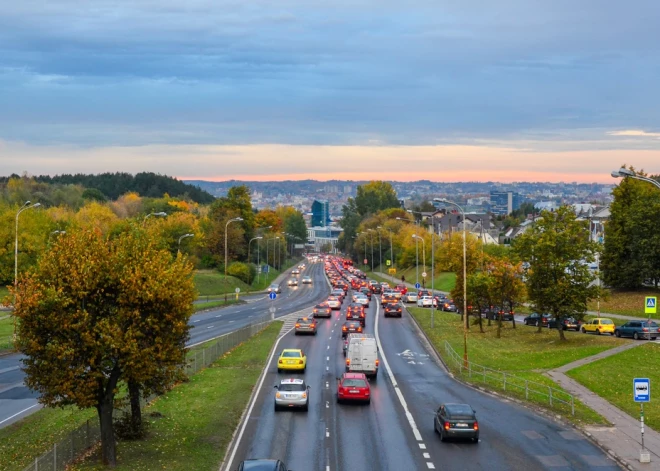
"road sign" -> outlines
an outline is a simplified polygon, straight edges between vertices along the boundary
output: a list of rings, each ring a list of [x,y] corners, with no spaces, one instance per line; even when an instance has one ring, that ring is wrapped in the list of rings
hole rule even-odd
[[[235,287],[235,292],[236,294],[240,293],[240,289],[238,286],[236,289]]]
[[[270,292],[269,295],[269,297],[271,300],[275,300],[277,295],[276,294],[275,292]]]
[[[416,283],[415,286],[416,289],[420,289],[421,288],[421,284],[420,283]]]
[[[426,278],[427,277],[427,273],[425,272],[423,272],[422,275],[423,278]]]
[[[648,314],[656,314],[657,312],[657,297],[646,297],[645,300],[645,313]]]
[[[386,260],[386,266],[388,266],[388,268],[391,264],[391,260]]]
[[[650,378],[635,378],[633,381],[634,402],[650,402]]]
[[[276,308],[273,306],[272,305],[269,309],[270,314],[271,313],[275,313],[276,312]]]
[[[388,273],[394,275],[392,274],[396,274],[396,269],[394,268],[390,268],[388,271]]]
[[[365,266],[366,265],[368,264],[368,259],[365,258],[363,262]]]

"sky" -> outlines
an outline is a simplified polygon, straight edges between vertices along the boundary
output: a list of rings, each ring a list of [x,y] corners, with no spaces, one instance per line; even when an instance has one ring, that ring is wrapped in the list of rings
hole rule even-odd
[[[361,179],[460,181],[571,181],[615,183],[609,173],[624,163],[660,175],[660,27],[660,2],[653,0],[526,0],[332,1],[286,0],[270,1],[134,0],[127,1],[23,0],[5,3],[0,14],[0,174],[44,174],[154,171],[184,179],[226,180]]]

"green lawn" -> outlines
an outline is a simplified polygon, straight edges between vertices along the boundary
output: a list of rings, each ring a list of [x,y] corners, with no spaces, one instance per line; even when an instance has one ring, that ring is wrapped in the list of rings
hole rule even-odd
[[[0,311],[0,353],[4,350],[11,349],[13,345],[12,341],[13,331],[13,318],[10,312],[4,311]]]
[[[219,300],[200,303],[194,304],[194,311],[197,312],[207,309],[217,308],[222,307],[243,303],[241,300],[236,300],[234,296],[230,296],[226,303],[224,300]]]
[[[264,365],[282,326],[282,322],[274,322],[264,331],[241,345],[208,368],[193,376],[190,382],[182,384],[157,400],[144,412],[150,428],[148,438],[144,440],[120,443],[118,449],[118,466],[114,469],[144,471],[151,470],[198,471],[217,470]],[[98,454],[94,454],[83,462],[68,469],[73,470],[103,470]]]
[[[9,291],[7,287],[5,286],[0,286],[0,303],[1,305],[4,299],[5,298],[9,296]]]
[[[650,378],[652,386],[660,384],[660,346],[656,344],[647,342],[640,346],[574,369],[569,371],[568,375],[588,388],[595,393],[634,417],[639,418],[640,406],[633,401],[633,377]],[[657,430],[660,426],[660,401],[655,400],[644,405],[645,421],[648,426]]]
[[[600,311],[604,313],[609,313],[632,316],[633,317],[649,317],[644,312],[644,301],[646,296],[654,296],[660,299],[660,290],[648,289],[636,291],[620,291],[614,290],[610,291],[606,297],[600,301]],[[597,311],[597,300],[592,300],[588,306],[588,310],[593,311]],[[656,314],[651,314],[652,318],[660,319],[660,311]]]
[[[471,325],[468,335],[468,349],[470,361],[482,366],[514,374],[524,380],[532,381],[558,389],[562,389],[542,373],[579,359],[593,355],[626,342],[610,337],[603,337],[570,332],[566,332],[567,341],[560,343],[557,331],[544,329],[538,334],[536,328],[518,325],[516,329],[512,328],[511,323],[503,323],[500,339],[496,338],[496,322],[489,327],[484,319],[484,334],[480,333],[478,325]],[[448,341],[460,355],[463,351],[463,331],[460,315],[435,311],[435,328],[430,328],[430,309],[408,308],[441,354],[445,355],[444,340]],[[591,423],[605,423],[604,419],[580,403],[576,403],[576,420]],[[533,402],[548,408],[548,400],[541,397],[536,398],[530,397]],[[525,394],[509,387],[506,393],[521,397]],[[562,407],[551,409],[561,411],[564,416],[570,416],[570,409]],[[488,382],[492,388],[503,389],[503,384]],[[479,382],[480,376],[475,373],[474,380]]]

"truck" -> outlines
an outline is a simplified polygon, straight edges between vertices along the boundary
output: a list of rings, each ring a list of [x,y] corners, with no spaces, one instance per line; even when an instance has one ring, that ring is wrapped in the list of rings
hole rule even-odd
[[[349,334],[347,339],[348,343],[346,355],[346,372],[350,372],[363,373],[370,378],[377,379],[379,365],[377,341],[373,334]]]

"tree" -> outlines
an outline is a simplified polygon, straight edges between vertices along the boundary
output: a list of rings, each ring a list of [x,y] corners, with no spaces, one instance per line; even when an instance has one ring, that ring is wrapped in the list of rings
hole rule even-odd
[[[39,402],[50,407],[73,405],[82,408],[95,407],[100,420],[103,463],[112,466],[116,465],[116,449],[112,418],[118,387],[121,381],[136,382],[144,391],[165,388],[185,359],[184,343],[187,338],[194,294],[191,266],[182,256],[173,261],[169,253],[159,249],[140,231],[125,233],[115,239],[104,238],[97,230],[78,230],[57,239],[54,249],[45,253],[34,270],[22,277],[17,288],[15,314],[19,319],[17,348],[26,356],[23,360],[27,386],[40,393]]]
[[[381,181],[370,181],[372,182],[357,187],[357,191],[355,199],[355,207],[359,216],[364,216],[377,213],[379,211],[390,208],[399,208],[400,204],[396,192],[390,183]]]
[[[482,271],[482,272],[471,273],[467,278],[468,301],[470,306],[472,306],[472,312],[477,314],[480,332],[484,334],[482,319],[487,310],[493,303],[491,298],[493,278],[489,272]]]
[[[516,306],[523,301],[525,294],[525,286],[523,280],[523,274],[522,263],[512,263],[506,259],[490,258],[488,264],[487,269],[492,279],[490,286],[490,298],[498,305],[500,309],[508,309],[513,312]],[[498,317],[497,338],[501,336],[502,318],[501,313]],[[516,328],[515,319],[512,319],[512,325],[514,329]]]
[[[594,261],[597,248],[596,244],[590,240],[588,228],[585,221],[578,221],[572,208],[564,205],[555,212],[543,211],[532,227],[515,240],[514,249],[522,259],[530,264],[527,274],[527,288],[528,296],[534,307],[541,312],[550,312],[558,321],[570,316],[583,318],[589,300],[598,296],[599,287],[593,284],[594,277],[587,264]],[[559,321],[558,328],[560,340],[566,340]]]

